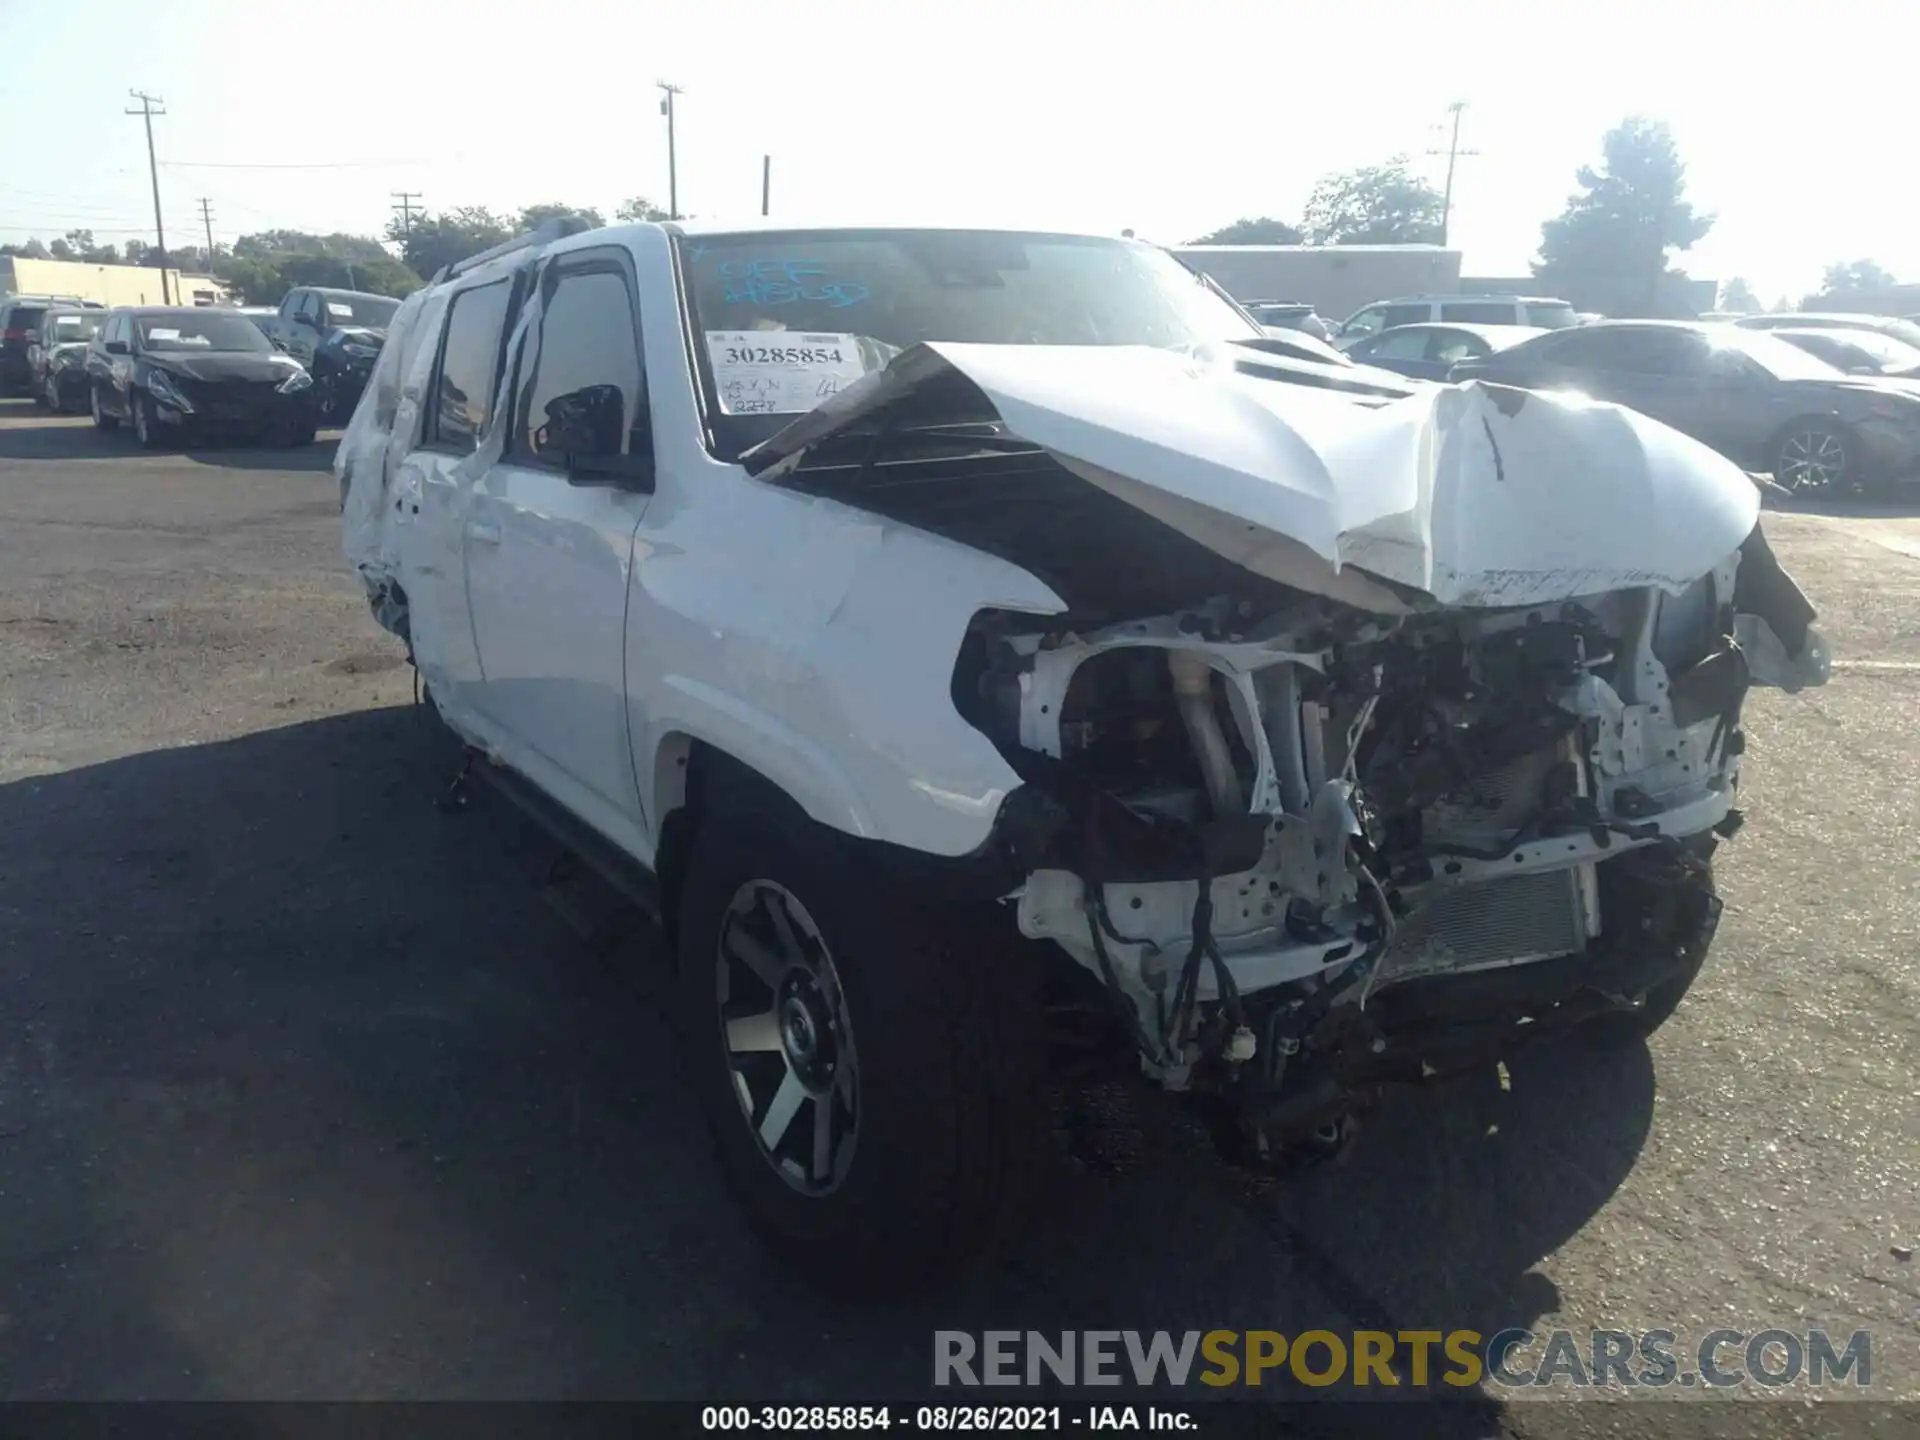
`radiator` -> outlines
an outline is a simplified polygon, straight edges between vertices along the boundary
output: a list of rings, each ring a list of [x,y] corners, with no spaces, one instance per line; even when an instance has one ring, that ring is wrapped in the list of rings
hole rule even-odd
[[[1456,973],[1528,962],[1583,950],[1589,931],[1581,867],[1537,872],[1443,889],[1430,902],[1402,920],[1377,972],[1380,984],[1436,973]]]

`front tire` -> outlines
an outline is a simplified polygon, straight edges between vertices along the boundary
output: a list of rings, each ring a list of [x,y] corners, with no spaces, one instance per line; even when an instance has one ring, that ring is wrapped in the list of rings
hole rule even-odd
[[[101,431],[111,431],[117,429],[120,422],[118,418],[105,412],[101,404],[99,385],[97,383],[89,385],[89,399],[92,422],[95,428]]]
[[[1846,493],[1856,482],[1855,447],[1851,436],[1843,429],[1827,421],[1809,420],[1794,423],[1781,437],[1775,449],[1773,472],[1776,483],[1792,494],[1807,498],[1824,498]]]
[[[1631,909],[1620,913],[1617,923],[1641,925],[1646,934],[1643,943],[1672,946],[1680,961],[1672,975],[1650,987],[1635,1009],[1618,1011],[1593,1018],[1583,1028],[1589,1041],[1604,1046],[1643,1042],[1672,1018],[1701,973],[1708,956],[1719,909],[1716,885],[1710,861],[1701,859],[1695,869],[1673,876],[1672,885],[1690,887],[1698,909],[1676,925],[1662,926],[1655,921],[1650,906],[1637,915]],[[1603,915],[1606,909],[1603,890]]]
[[[136,440],[141,447],[150,450],[159,448],[161,441],[158,423],[154,415],[152,400],[142,392],[135,391],[133,397],[133,427]]]
[[[694,839],[678,910],[681,1030],[690,1072],[730,1184],[754,1226],[775,1251],[825,1288],[854,1293],[904,1293],[945,1277],[1006,1235],[1024,1210],[1045,1145],[1037,1096],[1040,1056],[1036,1010],[1009,951],[928,887],[877,875],[873,854],[782,805],[756,799],[732,803],[704,823]]]
[[[63,413],[65,409],[57,375],[49,371],[45,381],[42,399],[45,407],[57,414]]]

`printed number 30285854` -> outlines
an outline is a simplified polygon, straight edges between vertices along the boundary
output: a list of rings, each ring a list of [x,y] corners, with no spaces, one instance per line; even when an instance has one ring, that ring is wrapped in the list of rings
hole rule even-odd
[[[796,365],[843,364],[842,350],[835,347],[741,347],[729,346],[724,348],[725,363],[732,365],[777,364]]]

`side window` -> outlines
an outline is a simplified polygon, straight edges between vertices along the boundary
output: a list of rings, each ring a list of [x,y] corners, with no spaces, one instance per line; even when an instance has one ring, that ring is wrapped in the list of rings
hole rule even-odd
[[[1624,328],[1593,329],[1584,327],[1559,333],[1542,357],[1554,364],[1603,371],[1648,374],[1690,374],[1697,366],[1691,336],[1683,332]]]
[[[1489,353],[1488,346],[1477,337],[1464,331],[1435,331],[1433,335],[1432,345],[1427,357],[1436,362],[1451,365],[1468,358],[1480,358]]]
[[[1339,333],[1344,337],[1372,335],[1383,328],[1383,318],[1386,312],[1386,307],[1376,306],[1357,312],[1342,325]]]
[[[1442,304],[1440,318],[1444,321],[1459,323],[1486,324],[1512,324],[1515,320],[1515,306],[1507,303],[1480,301],[1462,301]]]
[[[442,347],[435,369],[435,378],[425,444],[467,454],[477,448],[489,415],[496,377],[510,285],[503,280],[457,293],[451,298]]]
[[[1399,326],[1426,322],[1432,320],[1431,305],[1422,304],[1389,305],[1384,308],[1382,328],[1393,328]]]
[[[301,292],[297,290],[291,290],[285,295],[279,305],[279,315],[284,320],[289,320],[293,317],[301,296]]]
[[[542,451],[542,438],[555,402],[590,387],[611,386],[620,390],[623,435],[628,446],[646,401],[635,308],[622,268],[609,265],[559,270],[546,299],[535,344],[530,346],[531,370],[522,381],[510,451],[518,457],[544,464],[558,464],[558,457]]]
[[[1369,357],[1406,361],[1425,360],[1431,333],[1424,329],[1405,329],[1383,333],[1371,342]]]

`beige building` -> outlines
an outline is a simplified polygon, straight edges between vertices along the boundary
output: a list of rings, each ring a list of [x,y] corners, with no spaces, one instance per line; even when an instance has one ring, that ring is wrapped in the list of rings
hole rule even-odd
[[[228,298],[224,285],[208,276],[192,275],[173,269],[166,270],[166,292],[163,296],[161,269],[141,266],[62,261],[0,256],[0,294],[44,294],[72,296],[109,306],[177,304],[194,305],[224,303]]]

